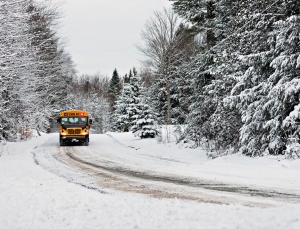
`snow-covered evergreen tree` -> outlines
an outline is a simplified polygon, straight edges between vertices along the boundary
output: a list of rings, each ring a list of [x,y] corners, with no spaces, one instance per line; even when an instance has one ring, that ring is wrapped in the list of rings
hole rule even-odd
[[[253,108],[253,117],[248,121],[244,127],[244,132],[242,132],[242,136],[248,144],[255,139],[259,138],[259,147],[256,152],[260,155],[264,153],[277,154],[283,154],[289,144],[294,143],[293,139],[299,142],[299,119],[298,110],[300,98],[300,66],[299,62],[300,58],[300,5],[291,7],[287,3],[285,13],[287,17],[274,23],[274,29],[268,40],[272,52],[271,61],[269,64],[271,71],[266,80],[261,82],[255,91],[261,92],[256,100],[256,106],[251,105]],[[260,133],[255,133],[251,136],[245,135],[254,123],[260,127],[257,129]],[[293,16],[293,11],[290,11],[291,8],[299,14]]]
[[[197,32],[201,42],[199,48],[200,52],[196,57],[192,58],[178,68],[182,80],[178,97],[181,101],[185,101],[185,106],[189,106],[189,110],[183,109],[181,114],[185,114],[185,120],[188,125],[185,131],[179,139],[193,140],[198,147],[202,138],[218,141],[217,145],[226,145],[220,142],[226,140],[225,135],[232,139],[234,138],[232,134],[228,136],[227,134],[220,137],[219,132],[226,122],[221,119],[228,116],[224,115],[217,118],[218,114],[225,106],[222,105],[222,100],[230,91],[230,85],[232,88],[232,82],[228,82],[224,75],[220,74],[217,68],[220,63],[223,64],[219,59],[225,55],[220,44],[233,30],[234,15],[236,15],[237,9],[237,5],[236,1],[230,1],[226,0],[218,1],[208,1],[194,0],[190,1],[176,0],[172,0],[175,11],[193,25],[192,31]],[[186,95],[190,98],[186,101]],[[231,127],[230,123],[226,128]],[[233,119],[228,117],[228,121]]]
[[[136,136],[142,138],[153,138],[157,135],[160,134],[158,129],[157,122],[157,115],[149,105],[145,103],[145,99],[140,98],[140,103],[136,105],[137,107],[137,113],[131,118],[133,118],[131,130],[134,134]]]
[[[275,50],[278,42],[276,37],[279,31],[274,27],[281,19],[285,20],[285,14],[281,4],[277,2],[267,1],[263,1],[258,4],[254,2],[244,2],[244,6],[241,10],[242,17],[237,20],[237,24],[243,25],[235,34],[236,46],[239,52],[240,76],[236,78],[237,82],[231,92],[232,96],[228,98],[232,105],[241,112],[243,124],[240,133],[240,151],[247,155],[256,156],[264,153],[279,154],[286,148],[285,143],[287,137],[281,128],[282,121],[290,111],[289,111],[295,104],[289,103],[285,103],[284,108],[279,106],[278,100],[276,103],[272,97],[273,103],[268,99],[270,92],[277,83],[281,81],[279,76],[274,75],[274,70],[272,62],[277,59],[279,52]]]
[[[138,75],[132,75],[130,79],[130,83],[125,83],[121,91],[121,93],[116,102],[115,109],[115,110],[112,117],[113,127],[112,129],[118,131],[125,132],[129,131],[130,128],[132,124],[133,117],[137,112],[137,108],[138,110],[137,104],[139,103],[140,87],[139,79]]]
[[[133,68],[133,74],[130,81],[132,88],[134,92],[134,99],[133,97],[134,102],[129,105],[127,109],[131,116],[130,123],[130,129],[134,134],[136,136],[142,138],[152,138],[159,134],[157,123],[157,115],[149,104],[149,100],[146,99],[145,95],[145,91],[141,84],[140,77],[139,77],[135,68]]]
[[[119,95],[121,87],[121,80],[117,71],[117,69],[116,68],[113,72],[113,73],[109,86],[108,92],[110,97],[110,102],[111,110],[113,113],[116,100]]]
[[[132,115],[131,120],[130,126],[131,126],[130,130],[137,136],[141,138],[145,138],[154,137],[159,133],[157,125],[157,116],[151,107],[147,103],[145,96],[143,87],[141,85],[140,79],[135,68],[133,68],[133,75],[131,79],[132,90],[134,91],[134,102],[127,108],[128,112]]]
[[[121,93],[117,99],[115,107],[115,110],[112,117],[112,130],[120,132],[128,132],[131,121],[130,116],[127,110],[127,109],[133,101],[133,92],[130,84],[126,83],[123,87],[121,91]]]

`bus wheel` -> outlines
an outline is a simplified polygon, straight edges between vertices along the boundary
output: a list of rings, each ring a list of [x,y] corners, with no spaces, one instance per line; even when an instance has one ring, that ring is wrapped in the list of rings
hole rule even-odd
[[[63,139],[61,137],[60,139],[60,146],[64,146],[65,144]]]
[[[89,138],[86,138],[84,144],[86,146],[90,145],[89,144]]]

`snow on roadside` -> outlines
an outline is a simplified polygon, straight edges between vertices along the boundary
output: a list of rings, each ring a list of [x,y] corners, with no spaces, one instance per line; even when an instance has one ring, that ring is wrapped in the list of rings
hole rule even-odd
[[[299,217],[300,207],[295,205],[286,205],[281,207],[264,209],[252,208],[236,205],[217,205],[170,199],[156,199],[140,195],[121,193],[102,193],[68,182],[64,179],[45,170],[35,163],[31,152],[37,146],[48,140],[51,135],[44,135],[26,142],[10,143],[0,146],[1,155],[0,160],[0,228],[10,229],[21,228],[39,229],[44,228],[108,228],[112,229],[141,228],[292,228],[300,228],[300,222]],[[113,136],[124,144],[130,143],[134,148],[145,146],[145,142],[136,140],[128,135],[113,134]],[[186,151],[176,153],[174,148],[175,159],[184,160]],[[147,144],[147,152],[158,150],[156,142],[152,142],[153,150]],[[191,161],[194,152],[188,155],[186,161]],[[162,157],[168,158],[167,150]],[[226,163],[220,161],[217,163]],[[290,168],[294,167],[293,163]]]

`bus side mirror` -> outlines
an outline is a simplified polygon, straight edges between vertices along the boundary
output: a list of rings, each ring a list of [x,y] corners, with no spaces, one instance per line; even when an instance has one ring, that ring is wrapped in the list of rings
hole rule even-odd
[[[93,123],[92,119],[89,119],[89,124],[91,125]]]
[[[61,123],[61,118],[58,118],[57,121],[57,123]]]

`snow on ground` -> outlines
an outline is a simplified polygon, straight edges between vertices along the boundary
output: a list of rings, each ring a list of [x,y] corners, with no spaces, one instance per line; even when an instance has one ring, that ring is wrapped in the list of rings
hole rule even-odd
[[[275,208],[251,208],[234,204],[230,205],[219,205],[186,201],[178,199],[157,199],[137,194],[119,192],[92,190],[70,182],[35,163],[33,153],[38,147],[54,138],[58,138],[56,133],[38,137],[26,142],[10,143],[0,145],[0,228],[8,229],[21,228],[39,229],[44,228],[108,228],[112,229],[157,228],[293,228],[300,228],[300,205],[285,204]],[[124,163],[129,163],[169,173],[181,173],[192,176],[200,176],[210,179],[275,188],[281,188],[291,192],[299,192],[300,161],[287,161],[276,157],[252,159],[237,155],[211,160],[206,159],[204,150],[180,148],[174,144],[164,143],[158,144],[156,139],[139,140],[129,133],[122,134],[108,133],[118,147],[111,145],[110,152],[116,156],[124,158]],[[101,148],[101,140],[104,135],[92,135],[90,147]],[[59,147],[58,142],[52,145],[54,149]],[[120,151],[120,145],[124,150]]]

